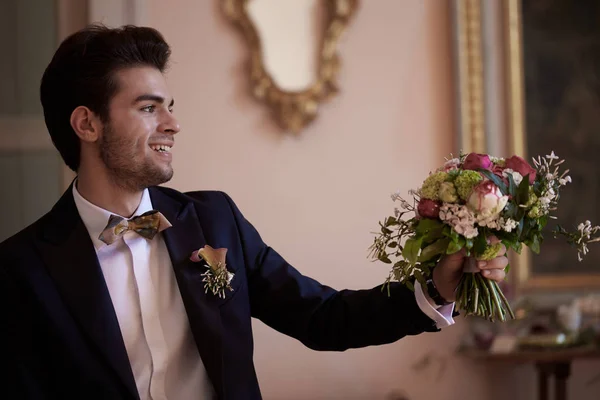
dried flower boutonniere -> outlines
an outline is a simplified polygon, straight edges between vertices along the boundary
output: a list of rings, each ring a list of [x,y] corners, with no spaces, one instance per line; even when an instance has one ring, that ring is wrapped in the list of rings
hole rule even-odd
[[[208,245],[206,245],[202,248],[193,252],[190,258],[193,262],[201,262],[203,259],[209,267],[207,271],[202,274],[203,278],[204,286],[206,294],[209,290],[215,295],[224,298],[226,289],[233,291],[230,283],[234,276],[234,274],[228,271],[226,267],[226,257],[227,249],[223,248],[215,249]]]

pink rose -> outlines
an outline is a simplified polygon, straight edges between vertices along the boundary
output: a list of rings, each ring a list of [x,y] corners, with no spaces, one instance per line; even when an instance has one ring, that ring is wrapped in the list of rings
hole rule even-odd
[[[535,181],[536,175],[536,170],[528,164],[529,163],[522,158],[516,155],[514,155],[506,160],[505,167],[512,170],[520,173],[524,177],[529,175],[529,182],[531,185]]]
[[[492,162],[487,154],[469,153],[463,162],[462,168],[465,170],[492,169],[493,164]]]
[[[485,180],[474,188],[467,201],[467,207],[472,211],[477,214],[487,218],[492,217],[500,213],[506,205],[508,201],[508,196],[504,196],[498,187],[491,180]]]
[[[434,201],[430,199],[421,198],[418,204],[417,209],[419,216],[426,218],[430,218],[434,219],[439,217],[440,206],[439,202]]]

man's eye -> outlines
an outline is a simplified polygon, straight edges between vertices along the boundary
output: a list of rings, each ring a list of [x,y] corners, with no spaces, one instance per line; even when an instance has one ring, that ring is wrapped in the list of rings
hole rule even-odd
[[[150,106],[146,106],[141,109],[141,110],[145,112],[149,112],[151,113],[155,111],[155,106],[153,105],[148,105]]]

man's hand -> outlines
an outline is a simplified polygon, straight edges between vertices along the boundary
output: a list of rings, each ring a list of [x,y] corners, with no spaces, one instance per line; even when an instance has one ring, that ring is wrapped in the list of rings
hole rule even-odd
[[[441,296],[447,301],[452,302],[456,300],[455,292],[463,273],[463,266],[466,258],[464,249],[459,252],[451,255],[447,255],[443,257],[433,271],[433,281]],[[508,264],[508,260],[505,254],[507,249],[502,245],[495,259],[487,261],[478,261],[478,267],[484,277],[494,280],[500,283],[505,277],[505,269]],[[492,244],[501,242],[496,238],[491,236],[490,241]]]

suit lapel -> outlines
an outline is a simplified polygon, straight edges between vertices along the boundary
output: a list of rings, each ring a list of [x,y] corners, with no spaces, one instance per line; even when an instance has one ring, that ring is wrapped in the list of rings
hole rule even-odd
[[[134,378],[114,308],[92,243],[86,228],[78,214],[70,187],[48,215],[47,223],[43,227],[44,240],[39,243],[40,251],[48,268],[48,270],[72,315],[106,361],[113,369],[135,398],[139,398]]]
[[[197,250],[207,244],[193,203],[188,201],[181,202],[168,195],[158,188],[150,188],[150,195],[154,208],[160,211],[170,222],[173,226],[162,232],[166,243],[193,334],[201,357],[210,379],[219,398],[224,398],[222,354],[222,327],[218,297],[205,293],[201,275],[204,271],[202,264],[193,262],[189,259],[193,251]]]

